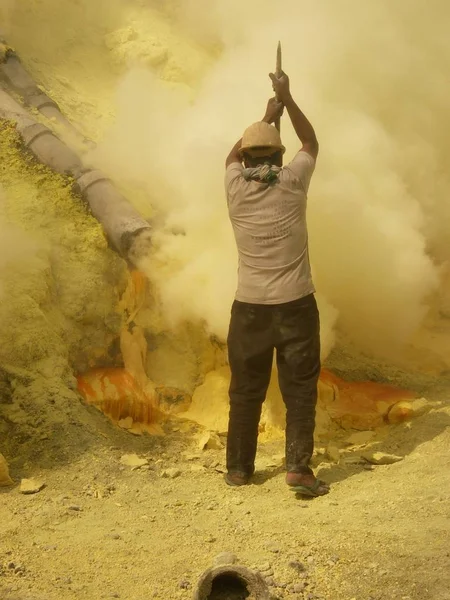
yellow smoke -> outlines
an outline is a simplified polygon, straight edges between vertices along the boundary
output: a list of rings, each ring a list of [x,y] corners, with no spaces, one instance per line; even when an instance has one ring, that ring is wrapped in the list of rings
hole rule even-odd
[[[270,1],[194,0],[179,2],[113,2],[106,24],[101,24],[103,2],[81,1],[77,10],[89,5],[82,30],[67,28],[66,43],[72,34],[82,46],[83,34],[99,66],[95,90],[119,80],[118,60],[124,73],[117,88],[115,124],[107,128],[104,140],[91,159],[123,182],[145,189],[157,215],[165,216],[165,224],[156,223],[156,253],[145,267],[159,290],[169,319],[205,320],[211,331],[224,338],[236,281],[236,253],[225,204],[223,183],[224,157],[247,125],[262,116],[271,89],[267,73],[274,68],[276,42],[282,39],[285,71],[290,75],[294,95],[316,128],[322,150],[310,191],[308,214],[313,267],[322,313],[324,348],[331,347],[336,316],[339,330],[360,348],[381,355],[408,342],[424,318],[430,297],[438,285],[439,266],[448,260],[448,168],[449,161],[447,75],[450,53],[450,40],[446,27],[450,11],[446,0],[395,0],[323,0],[319,4],[298,0]],[[281,126],[289,160],[299,145],[286,116]],[[62,3],[45,0],[45,6],[56,8],[61,19]],[[44,52],[48,55],[52,44],[50,35]],[[100,39],[91,40],[90,32],[96,30]]]

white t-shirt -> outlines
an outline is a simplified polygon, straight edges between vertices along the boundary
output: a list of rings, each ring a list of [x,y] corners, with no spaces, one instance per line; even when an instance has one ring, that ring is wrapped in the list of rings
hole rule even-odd
[[[315,167],[315,160],[306,152],[300,151],[289,164],[281,170],[278,181],[271,185],[252,180],[246,181],[243,176],[243,166],[235,161],[226,169],[225,182],[229,215],[233,228],[239,254],[238,287],[235,297],[238,301],[255,304],[279,304],[295,300],[314,292],[309,259],[306,217],[307,194],[311,177]]]

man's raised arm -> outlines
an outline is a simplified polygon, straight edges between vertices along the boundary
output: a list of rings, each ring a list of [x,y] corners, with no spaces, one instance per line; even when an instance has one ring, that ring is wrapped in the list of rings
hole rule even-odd
[[[288,76],[283,72],[279,79],[273,73],[269,74],[273,84],[273,88],[280,102],[282,102],[287,110],[295,131],[303,146],[301,150],[306,152],[315,159],[317,158],[319,147],[318,141],[314,129],[311,124],[295,102],[291,94],[289,80]]]
[[[231,164],[236,162],[241,164],[242,162],[242,158],[240,153],[240,149],[242,144],[242,137],[233,147],[228,156],[226,160],[226,168],[228,168]]]

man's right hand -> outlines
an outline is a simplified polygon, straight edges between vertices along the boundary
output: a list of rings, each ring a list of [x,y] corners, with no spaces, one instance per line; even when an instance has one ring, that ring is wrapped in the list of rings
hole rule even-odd
[[[269,76],[272,82],[273,89],[276,95],[279,102],[285,104],[287,100],[291,97],[290,90],[290,85],[289,78],[283,71],[279,78],[274,74],[270,72]]]

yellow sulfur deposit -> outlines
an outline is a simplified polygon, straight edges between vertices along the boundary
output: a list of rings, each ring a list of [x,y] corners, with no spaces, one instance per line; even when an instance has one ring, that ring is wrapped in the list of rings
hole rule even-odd
[[[0,452],[0,487],[6,487],[14,484],[14,482],[11,478],[9,474],[8,464],[7,464],[6,460],[2,454]]]
[[[76,384],[73,374],[105,360],[112,342],[119,334],[122,323],[116,307],[126,283],[126,265],[107,245],[101,227],[89,214],[79,198],[71,193],[71,183],[51,173],[22,151],[15,128],[4,121],[0,126],[0,154],[2,166],[0,170],[0,411],[0,438],[14,453],[19,444],[24,455],[31,448],[38,424],[41,435],[66,422],[79,402],[75,392]],[[13,434],[20,430],[24,437]]]
[[[431,407],[425,400],[415,400],[415,395],[408,391],[391,386],[378,384],[371,382],[347,382],[337,377],[324,369],[321,374],[318,387],[318,399],[316,425],[316,438],[326,439],[333,435],[333,430],[340,428],[344,429],[369,430],[382,426],[385,422],[396,423],[410,419]],[[180,416],[200,423],[208,429],[223,432],[227,431],[228,417],[228,389],[230,378],[230,372],[228,366],[207,374],[203,384],[197,388],[193,396],[191,407]],[[277,373],[274,369],[262,412],[260,431],[266,439],[278,435],[283,432],[285,425],[285,409],[277,383]]]
[[[71,193],[70,182],[50,172],[21,151],[17,134],[11,124],[1,123],[0,152],[3,167],[0,173],[1,196],[0,213],[2,233],[15,229],[18,233],[3,249],[1,281],[3,297],[0,310],[2,326],[2,343],[0,349],[0,362],[32,370],[34,362],[55,356],[62,360],[70,360],[71,366],[78,370],[88,365],[87,348],[93,356],[103,354],[113,338],[117,336],[121,323],[116,307],[125,283],[125,263],[108,247],[100,226],[87,212],[80,199]]]

